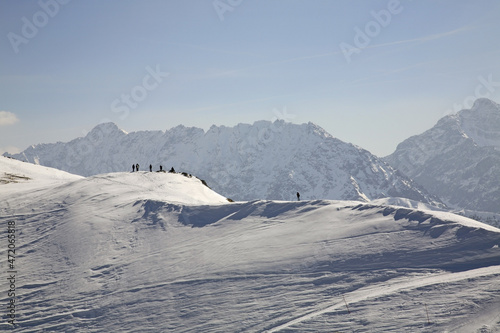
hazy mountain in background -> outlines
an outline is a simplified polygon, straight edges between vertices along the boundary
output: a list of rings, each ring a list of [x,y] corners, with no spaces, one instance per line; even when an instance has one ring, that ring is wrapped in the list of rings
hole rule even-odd
[[[384,159],[390,164],[420,184],[431,193],[441,198],[448,205],[478,211],[484,211],[500,213],[500,106],[489,99],[478,99],[471,109],[462,110],[456,114],[448,115],[438,121],[434,127],[419,135],[411,137],[399,144],[395,152]]]
[[[167,170],[173,166],[176,170],[194,174],[206,180],[214,190],[236,200],[268,199],[281,200],[294,199],[297,190],[303,199],[336,199],[365,201],[385,197],[403,197],[437,205],[441,204],[438,198],[430,196],[405,176],[397,172],[384,161],[363,149],[335,138],[318,126],[312,123],[298,125],[279,121],[257,121],[253,125],[241,124],[234,127],[213,126],[207,131],[198,128],[179,126],[166,131],[142,131],[127,133],[112,123],[100,124],[85,136],[66,143],[42,144],[32,146],[14,157],[21,160],[52,167],[84,176],[120,171],[132,171],[132,164],[139,163],[141,171],[148,169],[151,163],[156,171],[161,164]]]

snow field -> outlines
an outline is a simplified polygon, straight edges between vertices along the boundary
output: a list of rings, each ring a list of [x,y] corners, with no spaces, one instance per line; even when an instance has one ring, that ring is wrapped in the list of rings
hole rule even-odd
[[[27,187],[30,182],[0,185],[1,223],[14,219],[19,230],[18,332],[62,331],[69,332],[222,332],[346,332],[453,332],[500,331],[498,308],[500,301],[500,230],[453,214],[373,203],[322,200],[293,202],[261,200],[231,203],[195,179],[176,174],[150,173],[115,173],[60,181],[46,180],[45,187],[36,184],[37,175],[28,172],[33,188]],[[0,302],[5,305],[7,294],[1,293]],[[5,239],[0,239],[0,248],[5,249]],[[1,256],[0,263],[4,268],[6,257]],[[10,328],[4,320],[0,329]]]

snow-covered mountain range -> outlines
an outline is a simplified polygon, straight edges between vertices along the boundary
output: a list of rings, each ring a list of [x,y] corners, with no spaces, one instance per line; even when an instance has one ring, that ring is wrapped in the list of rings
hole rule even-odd
[[[4,303],[0,330],[11,330],[7,314],[14,314],[18,332],[352,332],[500,332],[500,265],[500,230],[454,214],[418,208],[403,208],[379,202],[331,201],[327,200],[230,202],[204,185],[198,179],[180,174],[141,171],[109,173],[85,178],[49,168],[0,157],[0,223],[14,236],[15,242],[8,242],[7,234],[0,238],[0,248],[15,248],[15,257],[9,261],[6,252],[0,259],[2,270],[0,304]],[[15,303],[13,311],[5,305]]]
[[[132,170],[132,164],[139,163],[142,171],[148,169],[151,163],[156,171],[161,164],[167,170],[173,166],[177,171],[183,171],[205,179],[213,189],[235,200],[269,199],[286,200],[293,199],[298,191],[303,199],[334,199],[367,201],[385,197],[403,197],[437,205],[441,204],[438,198],[427,194],[424,190],[382,160],[363,149],[335,138],[313,123],[298,125],[279,121],[258,121],[252,125],[240,124],[234,127],[212,126],[207,132],[198,128],[178,126],[166,131],[142,131],[127,133],[112,123],[99,124],[85,136],[66,143],[45,144],[33,145],[13,158],[51,167],[85,176],[103,173]]]
[[[467,109],[440,119],[434,127],[419,135],[413,136],[399,144],[395,152],[386,158],[387,162],[420,184],[431,193],[442,199],[447,205],[477,211],[483,211],[500,213],[500,105],[488,99],[483,98],[476,101],[471,109]]]

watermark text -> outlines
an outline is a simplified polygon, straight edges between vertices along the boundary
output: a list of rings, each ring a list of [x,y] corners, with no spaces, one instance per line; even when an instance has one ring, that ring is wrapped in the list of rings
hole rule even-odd
[[[50,20],[58,14],[62,5],[68,4],[71,0],[39,0],[38,3],[41,9],[33,14],[34,15],[30,19],[25,16],[21,17],[22,24],[20,34],[8,32],[7,37],[15,53],[19,53],[21,44],[28,44],[29,41],[36,37],[40,30],[48,24]]]
[[[7,272],[6,270],[9,289],[7,291],[7,317],[8,323],[15,327],[16,327],[16,279],[17,275],[16,256],[16,226],[15,221],[7,221]]]

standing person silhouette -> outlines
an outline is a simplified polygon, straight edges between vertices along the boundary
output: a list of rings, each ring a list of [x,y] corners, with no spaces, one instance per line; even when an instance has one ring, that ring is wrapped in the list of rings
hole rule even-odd
[[[151,163],[149,167],[150,171],[151,173],[152,171],[152,167]]]
[[[297,196],[297,200],[300,201],[300,196],[299,192],[296,193]]]
[[[136,164],[136,171],[139,171],[139,164]]]
[[[133,163],[133,172],[135,172],[135,165]]]

